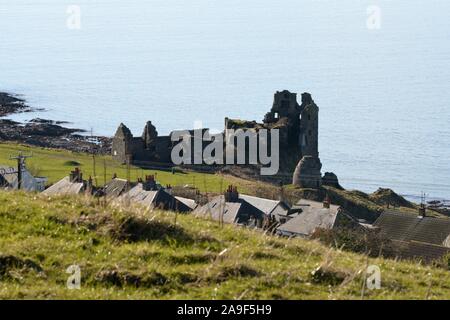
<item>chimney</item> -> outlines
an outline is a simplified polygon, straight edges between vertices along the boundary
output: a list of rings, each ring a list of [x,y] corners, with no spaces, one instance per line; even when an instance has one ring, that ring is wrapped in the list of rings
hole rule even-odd
[[[225,197],[225,202],[238,202],[239,198],[239,194],[236,187],[232,185],[229,185],[224,195]]]
[[[143,189],[146,191],[156,191],[157,189],[156,183],[154,175],[147,175],[145,176],[145,180],[143,183]]]
[[[116,179],[117,178],[117,174],[115,172],[112,177],[112,179]]]
[[[426,208],[425,204],[422,203],[419,208],[419,218],[423,218],[426,217]]]
[[[87,194],[91,194],[93,190],[93,180],[91,176],[89,176],[89,178],[86,184],[85,185],[85,191]]]
[[[323,208],[325,208],[329,209],[330,207],[331,201],[328,194],[327,194],[323,202]]]
[[[82,174],[79,168],[77,167],[76,166],[75,170],[71,171],[70,175],[69,176],[70,182],[75,183],[80,183],[84,180],[82,178]]]

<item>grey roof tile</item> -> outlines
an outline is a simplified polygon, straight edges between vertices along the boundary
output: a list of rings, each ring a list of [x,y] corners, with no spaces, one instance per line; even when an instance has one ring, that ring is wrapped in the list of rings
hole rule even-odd
[[[446,218],[424,217],[418,217],[418,215],[391,210],[383,212],[377,220],[375,221],[374,226],[379,227],[384,235],[389,239],[401,241],[414,241],[438,245],[443,245],[450,234],[450,219]]]
[[[73,195],[82,193],[84,190],[84,184],[82,183],[74,183],[70,181],[69,177],[65,177],[42,192],[44,194],[49,196],[62,195]]]

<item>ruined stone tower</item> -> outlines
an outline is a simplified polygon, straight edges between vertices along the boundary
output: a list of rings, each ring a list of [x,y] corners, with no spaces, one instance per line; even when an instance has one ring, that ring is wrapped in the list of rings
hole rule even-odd
[[[288,89],[280,92],[278,90],[274,95],[274,100],[273,105],[270,111],[266,114],[264,119],[264,123],[274,123],[283,118],[289,119],[293,122],[298,123],[299,117],[301,111],[301,107],[297,101],[297,94],[289,92]]]
[[[155,127],[156,126],[153,126],[151,121],[147,121],[146,126],[145,124],[144,130],[142,135],[142,139],[144,144],[144,148],[148,150],[155,151],[155,147],[154,145],[157,138],[158,137],[158,133]]]
[[[297,94],[285,90],[275,92],[273,105],[269,113],[264,116],[264,124],[268,127],[278,128],[280,132],[280,159],[281,175],[287,174],[291,175],[296,167],[304,157],[309,157],[304,159],[301,170],[297,170],[297,177],[294,184],[310,187],[320,185],[320,174],[321,167],[318,150],[318,115],[319,109],[308,92],[301,95],[301,105],[297,101]],[[308,179],[305,178],[308,174]],[[300,174],[302,178],[300,181]]]
[[[112,144],[112,156],[115,161],[122,163],[126,163],[128,158],[127,157],[133,152],[130,149],[131,142],[133,138],[131,131],[122,123],[121,123],[118,128],[113,139]]]
[[[304,106],[300,115],[300,143],[302,152],[302,156],[311,156],[317,158],[319,157],[318,148],[318,114],[319,110],[317,106],[312,99],[310,94],[304,93],[302,96],[302,105]]]
[[[147,121],[147,122],[141,137],[133,137],[131,132],[125,125],[121,123],[117,130],[112,142],[112,156],[114,160],[123,164],[128,163],[143,166],[151,165],[153,162],[168,163],[170,162],[171,141],[169,136],[159,136],[156,128],[152,125],[151,121]]]
[[[321,186],[321,171],[322,165],[319,158],[318,145],[318,117],[319,109],[308,92],[307,93],[302,94],[302,110],[299,118],[300,122],[299,124],[300,130],[299,140],[302,157],[295,169],[293,177],[293,184],[305,188],[317,188]]]

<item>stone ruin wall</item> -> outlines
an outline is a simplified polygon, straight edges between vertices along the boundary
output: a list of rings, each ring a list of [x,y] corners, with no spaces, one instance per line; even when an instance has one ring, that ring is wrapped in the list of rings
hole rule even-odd
[[[292,181],[296,184],[316,185],[321,167],[318,150],[318,114],[319,110],[309,93],[302,93],[300,105],[297,100],[297,94],[285,90],[274,93],[274,101],[271,109],[265,116],[263,122],[236,120],[225,118],[224,138],[227,138],[228,130],[240,128],[246,130],[251,129],[258,130],[262,128],[270,129],[275,128],[279,129],[280,137],[280,171],[277,178],[285,182]],[[173,144],[169,136],[158,136],[156,129],[151,122],[147,122],[141,137],[133,137],[127,127],[121,124],[118,129],[114,138],[112,151],[114,159],[121,163],[126,163],[128,158],[132,164],[141,165],[151,162],[157,162],[171,164],[170,156]],[[308,175],[315,177],[313,182],[299,179],[300,173],[304,176]],[[303,168],[299,168],[301,159],[306,156],[310,157],[303,161]],[[292,173],[297,168],[297,178],[292,179]],[[211,142],[204,141],[204,147]],[[247,167],[256,169],[256,165]]]

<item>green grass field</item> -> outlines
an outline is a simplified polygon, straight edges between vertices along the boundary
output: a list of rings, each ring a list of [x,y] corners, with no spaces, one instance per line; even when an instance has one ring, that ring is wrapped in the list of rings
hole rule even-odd
[[[177,299],[406,299],[450,299],[450,271],[413,262],[397,262],[393,260],[375,259],[326,247],[315,241],[281,238],[231,225],[220,226],[216,223],[186,215],[162,212],[149,212],[139,208],[105,205],[85,196],[73,197],[46,198],[42,195],[0,191],[0,299],[7,299]],[[364,272],[368,265],[377,265],[381,271],[381,290],[363,290]],[[69,290],[66,284],[69,275],[65,270],[72,265],[79,265],[81,272],[81,289]],[[321,272],[311,273],[322,265]]]
[[[10,155],[16,155],[20,152],[33,155],[33,157],[27,160],[27,166],[34,175],[44,176],[49,178],[49,185],[68,175],[70,171],[74,169],[76,163],[80,167],[86,179],[90,176],[97,179],[97,185],[103,185],[106,177],[107,183],[115,173],[122,178],[127,178],[127,169],[125,165],[120,165],[112,160],[111,156],[97,156],[95,160],[96,165],[95,175],[94,172],[94,162],[91,155],[82,153],[78,153],[62,150],[48,149],[8,143],[0,143],[0,165],[8,165],[16,167],[17,165],[15,160],[10,160]],[[147,174],[155,174],[158,181],[163,185],[169,184],[173,186],[181,186],[188,185],[198,187],[201,191],[214,192],[219,192],[225,189],[231,181],[221,175],[190,172],[171,174],[173,172],[157,170],[145,170],[135,167],[131,167],[130,174],[130,179],[135,182],[138,177],[143,177]]]
[[[235,176],[218,174],[201,173],[189,171],[173,173],[169,171],[155,170],[145,170],[135,167],[131,167],[130,174],[130,179],[135,182],[138,178],[150,174],[155,174],[157,179],[162,185],[183,186],[196,186],[201,192],[218,193],[223,192],[229,184],[237,185],[240,193],[278,200],[282,191],[283,193],[283,198],[292,204],[303,197],[315,200],[321,201],[325,193],[329,194],[334,202],[343,206],[352,213],[357,213],[362,211],[375,212],[381,210],[380,204],[373,201],[369,196],[357,191],[343,191],[328,187],[319,192],[308,189],[300,189],[292,185],[283,186],[283,190],[278,186],[259,181],[244,179]],[[82,153],[76,153],[64,150],[49,149],[11,143],[0,143],[0,165],[18,166],[15,161],[10,159],[10,155],[16,155],[20,152],[34,156],[27,160],[27,167],[33,174],[48,177],[48,183],[52,184],[64,177],[76,166],[80,167],[86,179],[90,176],[97,178],[97,185],[101,186],[110,180],[115,172],[121,178],[127,178],[126,165],[121,165],[112,160],[111,156],[96,156],[96,172],[94,176],[94,162],[91,155]],[[417,210],[409,208],[401,208],[401,209],[415,214]]]

